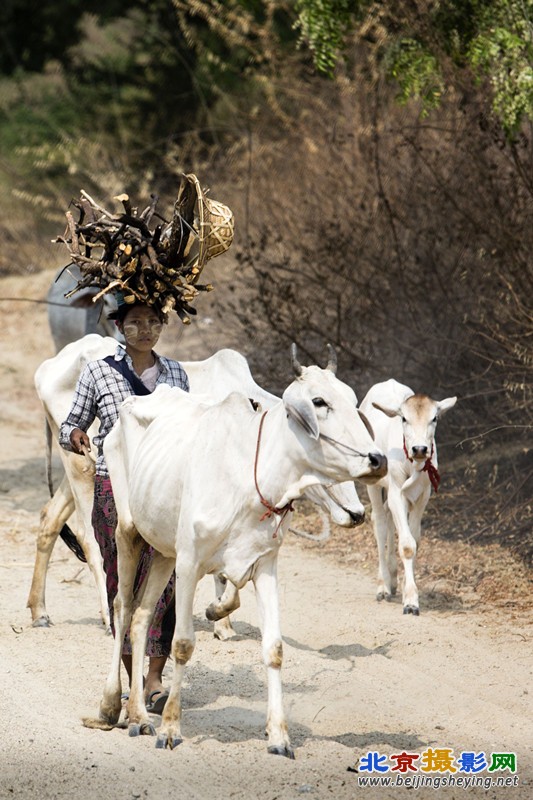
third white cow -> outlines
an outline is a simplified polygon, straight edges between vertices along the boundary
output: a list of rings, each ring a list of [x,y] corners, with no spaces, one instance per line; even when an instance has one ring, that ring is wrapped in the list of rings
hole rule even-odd
[[[435,432],[438,418],[455,405],[457,398],[452,397],[437,401],[423,394],[416,394],[408,387],[392,379],[372,386],[359,407],[369,420],[374,431],[376,443],[387,456],[389,467],[387,475],[378,483],[367,488],[372,507],[373,526],[378,548],[379,566],[377,600],[390,599],[397,589],[397,563],[395,551],[394,530],[398,533],[398,549],[404,568],[403,605],[404,614],[419,615],[419,597],[414,575],[415,558],[420,538],[422,517],[432,490],[437,490],[439,479]]]

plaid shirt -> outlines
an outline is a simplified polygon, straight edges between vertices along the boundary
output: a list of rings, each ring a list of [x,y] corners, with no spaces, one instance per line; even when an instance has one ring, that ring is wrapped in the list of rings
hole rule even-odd
[[[97,417],[100,421],[100,429],[92,441],[97,449],[96,470],[97,474],[107,477],[108,473],[103,454],[102,444],[105,438],[118,418],[119,410],[122,401],[134,393],[130,384],[121,374],[102,360],[88,362],[78,380],[71,409],[67,418],[60,426],[59,443],[66,450],[73,451],[70,441],[71,432],[76,428],[87,431]],[[155,354],[159,369],[156,386],[163,383],[189,391],[189,382],[185,371],[179,362]],[[133,371],[133,365],[123,346],[119,344],[115,356],[116,361],[125,358],[129,368]]]

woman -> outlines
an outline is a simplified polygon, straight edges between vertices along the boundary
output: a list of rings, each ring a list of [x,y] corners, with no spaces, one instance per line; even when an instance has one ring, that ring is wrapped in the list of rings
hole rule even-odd
[[[83,448],[92,449],[87,431],[96,417],[101,421],[99,431],[93,441],[97,449],[95,487],[92,523],[102,555],[113,634],[113,603],[118,586],[117,554],[114,534],[117,522],[116,509],[109,477],[103,453],[103,441],[117,420],[120,405],[125,398],[133,394],[150,393],[161,382],[189,391],[189,384],[186,373],[178,362],[157,355],[153,349],[159,338],[165,319],[151,307],[141,304],[125,304],[119,297],[117,310],[108,315],[110,319],[114,319],[125,340],[125,346],[118,345],[115,356],[88,363],[79,378],[70,412],[60,429],[60,444],[66,449],[83,455]],[[149,667],[145,682],[145,694],[149,710],[160,714],[169,695],[163,690],[162,673],[170,652],[175,618],[173,597],[175,580],[172,576],[158,603],[150,629],[146,653],[149,658]],[[136,590],[141,585],[147,573],[153,551],[147,544],[143,549],[137,573]],[[131,681],[131,645],[127,634],[124,642],[123,662]]]

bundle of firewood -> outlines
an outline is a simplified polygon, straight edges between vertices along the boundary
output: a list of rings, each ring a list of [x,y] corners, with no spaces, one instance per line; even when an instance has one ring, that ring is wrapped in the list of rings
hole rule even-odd
[[[226,251],[233,240],[234,224],[232,212],[224,205],[207,197],[196,176],[191,174],[182,176],[177,199],[174,204],[172,219],[166,220],[156,210],[158,197],[152,194],[150,204],[139,213],[126,193],[113,198],[123,205],[120,213],[113,213],[105,209],[82,189],[79,201],[71,203],[80,212],[77,221],[70,209],[66,212],[67,224],[66,233],[53,241],[65,243],[70,251],[71,261],[80,267],[82,278],[67,297],[88,286],[95,286],[101,289],[92,300],[96,301],[108,292],[120,292],[126,303],[140,302],[153,306],[164,315],[174,310],[185,324],[190,322],[189,314],[196,314],[196,310],[192,305],[199,292],[213,289],[212,283],[202,284],[197,282],[207,261]]]

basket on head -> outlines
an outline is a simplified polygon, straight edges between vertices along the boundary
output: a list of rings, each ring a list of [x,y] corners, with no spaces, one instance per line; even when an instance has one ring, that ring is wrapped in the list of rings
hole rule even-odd
[[[196,175],[190,173],[186,178],[194,184],[197,197],[198,235],[198,250],[196,266],[199,270],[192,282],[198,281],[200,273],[207,261],[225,252],[232,244],[234,233],[234,219],[232,211],[225,205],[218,201],[207,198]]]

